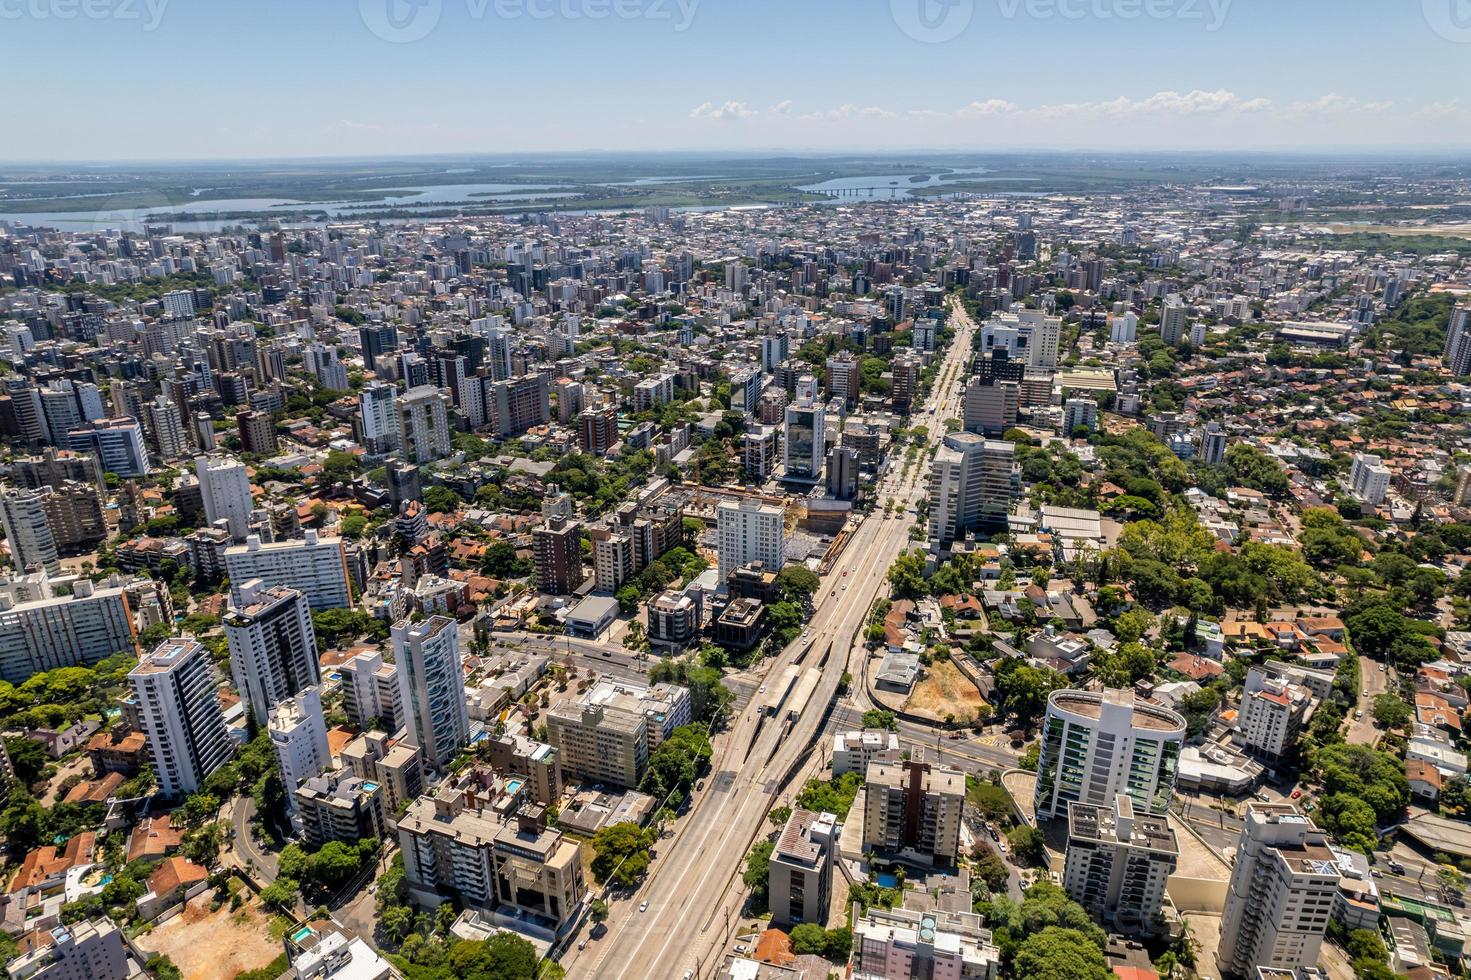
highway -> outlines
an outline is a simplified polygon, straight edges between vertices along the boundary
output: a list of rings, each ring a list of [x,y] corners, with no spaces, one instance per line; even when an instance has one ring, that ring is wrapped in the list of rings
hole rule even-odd
[[[790,664],[821,667],[821,678],[808,708],[794,721],[761,715],[758,700],[736,713],[716,746],[710,772],[672,838],[661,843],[649,878],[631,900],[614,902],[607,934],[561,960],[571,976],[612,980],[680,978],[687,969],[700,978],[713,974],[719,964],[728,924],[735,920],[745,895],[739,877],[752,842],[767,827],[766,814],[800,784],[781,785],[788,773],[821,753],[825,720],[843,675],[861,655],[853,643],[875,598],[882,593],[890,563],[909,546],[908,532],[912,522],[902,511],[921,498],[930,469],[927,450],[905,476],[896,458],[879,489],[879,503],[892,499],[902,504],[900,516],[888,518],[880,506],[859,524],[838,563],[822,581],[806,634],[766,666],[767,678],[777,677]],[[927,409],[912,418],[912,425],[926,427],[930,449],[943,433],[942,406],[955,404],[975,325],[957,311],[957,334],[940,368]],[[635,902],[645,901],[648,909],[641,912]]]

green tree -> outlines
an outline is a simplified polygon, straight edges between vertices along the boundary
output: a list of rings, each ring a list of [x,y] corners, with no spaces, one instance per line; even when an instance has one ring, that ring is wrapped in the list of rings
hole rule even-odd
[[[801,565],[791,564],[782,568],[777,577],[777,582],[783,598],[788,602],[800,603],[814,595],[820,587],[820,581],[817,575]]]
[[[747,858],[742,875],[743,882],[751,891],[751,901],[754,908],[764,911],[767,907],[768,893],[769,864],[774,848],[774,842],[770,840],[762,840],[755,845]]]
[[[1102,952],[1084,933],[1071,929],[1050,926],[1030,936],[1020,944],[1013,960],[1013,973],[1028,980],[1108,980],[1112,975]]]
[[[915,550],[900,555],[891,566],[888,576],[894,596],[898,598],[918,599],[928,593],[923,572],[926,562],[923,551]]]
[[[1404,728],[1413,717],[1411,709],[1398,693],[1388,692],[1377,695],[1374,700],[1372,711],[1375,721],[1384,727],[1390,729]]]
[[[792,942],[793,951],[799,955],[824,955],[827,945],[827,934],[823,926],[815,923],[800,923],[792,928],[789,935]]]
[[[538,957],[534,946],[528,941],[511,933],[501,932],[484,941],[457,941],[449,949],[446,961],[451,976],[460,980],[538,980]]]
[[[1016,858],[1029,865],[1040,865],[1046,860],[1046,841],[1045,834],[1037,828],[1023,825],[1012,829],[1007,835],[1007,840]]]
[[[443,486],[431,486],[423,490],[423,502],[426,509],[431,513],[454,513],[462,506],[463,502],[459,495],[449,487]]]
[[[862,714],[862,726],[866,729],[876,729],[892,731],[898,731],[898,725],[896,717],[892,711],[881,709],[869,709]]]
[[[601,829],[592,839],[594,854],[591,869],[599,883],[605,884],[611,881],[627,886],[635,885],[643,876],[652,860],[652,847],[657,838],[657,831],[641,827],[631,822],[623,822]]]

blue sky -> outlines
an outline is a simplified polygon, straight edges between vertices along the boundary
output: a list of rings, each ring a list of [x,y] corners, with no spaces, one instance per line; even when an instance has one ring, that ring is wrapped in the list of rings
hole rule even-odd
[[[248,0],[0,0],[0,79],[16,97],[0,145],[3,159],[159,159],[618,149],[991,150],[1026,148],[1153,149],[1428,149],[1471,145],[1471,0]]]

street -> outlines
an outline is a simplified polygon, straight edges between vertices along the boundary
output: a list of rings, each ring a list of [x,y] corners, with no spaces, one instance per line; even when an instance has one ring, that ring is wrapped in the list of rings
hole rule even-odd
[[[729,731],[719,740],[704,793],[698,794],[672,839],[661,843],[651,875],[635,897],[649,905],[640,913],[632,901],[616,903],[606,936],[562,960],[571,976],[615,980],[678,977],[687,969],[706,977],[719,965],[728,927],[738,915],[745,896],[739,877],[746,856],[769,811],[797,782],[783,788],[782,780],[815,749],[822,751],[822,721],[843,676],[866,652],[855,641],[874,599],[885,589],[888,566],[909,544],[910,520],[885,518],[881,507],[862,520],[838,563],[821,583],[808,638],[797,640],[767,666],[767,677],[793,663],[821,668],[821,680],[809,705],[795,721],[761,715],[757,704],[749,704],[731,720]],[[950,401],[970,353],[973,323],[957,310],[960,328],[940,369],[930,409],[913,420],[928,429],[927,442],[933,448],[943,433],[935,407]],[[907,475],[892,474],[880,487],[880,501],[891,498],[906,508],[920,497],[929,473],[927,452]]]

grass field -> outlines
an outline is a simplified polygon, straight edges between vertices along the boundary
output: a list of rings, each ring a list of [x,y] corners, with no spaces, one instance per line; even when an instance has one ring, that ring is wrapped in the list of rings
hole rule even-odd
[[[985,703],[979,691],[950,660],[937,661],[927,668],[926,675],[915,687],[905,707],[908,711],[942,721],[952,718],[958,722],[967,722],[974,719],[980,706]]]

